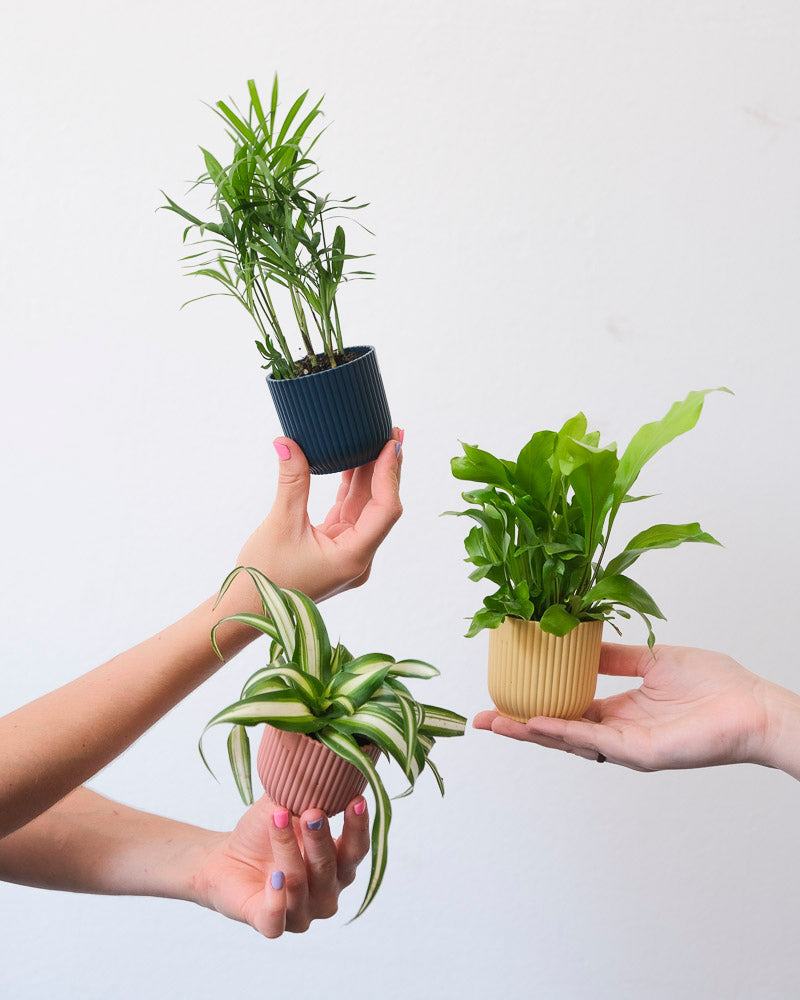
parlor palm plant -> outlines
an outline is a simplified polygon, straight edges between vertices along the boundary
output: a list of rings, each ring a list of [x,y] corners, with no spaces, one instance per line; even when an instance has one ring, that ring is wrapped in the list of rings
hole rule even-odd
[[[165,208],[187,223],[182,236],[190,251],[183,259],[188,274],[214,282],[216,290],[197,297],[230,296],[242,305],[257,327],[256,343],[285,435],[299,442],[314,473],[337,472],[373,460],[391,435],[392,423],[374,347],[344,345],[338,295],[348,280],[373,277],[372,272],[352,265],[369,254],[353,254],[348,247],[347,218],[366,229],[354,216],[364,205],[351,196],[338,199],[318,188],[320,169],[311,154],[324,130],[320,125],[322,98],[312,104],[305,90],[282,112],[276,75],[267,102],[263,102],[254,80],[248,81],[249,103],[243,112],[231,101],[218,101],[213,109],[225,125],[230,147],[219,156],[200,146],[205,168],[192,186],[210,192],[209,208],[200,215],[183,207],[165,193]],[[298,338],[303,354],[295,359]]]
[[[355,657],[340,643],[332,645],[318,608],[304,593],[278,588],[258,569],[238,567],[223,581],[220,598],[241,571],[250,574],[262,601],[262,614],[241,613],[224,618],[214,626],[211,639],[217,654],[216,631],[224,622],[237,621],[251,626],[271,638],[270,662],[247,679],[238,700],[217,713],[203,730],[222,724],[231,724],[228,745],[229,760],[240,795],[246,804],[253,803],[251,753],[247,728],[264,723],[278,731],[301,734],[352,767],[362,777],[361,790],[368,782],[376,800],[372,831],[372,863],[368,887],[357,917],[368,907],[380,885],[386,868],[391,802],[374,762],[378,750],[397,762],[409,781],[408,794],[426,765],[444,795],[442,778],[429,756],[437,737],[463,736],[466,718],[448,710],[416,701],[404,682],[408,678],[428,679],[439,675],[436,667],[415,659],[398,660],[378,652]],[[298,814],[318,802],[302,797],[307,790],[301,788],[301,798],[282,803]],[[265,766],[258,769],[263,778],[271,770]],[[325,793],[316,786],[312,795]],[[275,788],[265,788],[275,798]],[[330,761],[322,770],[331,771]]]
[[[198,237],[185,261],[188,274],[214,280],[221,289],[203,296],[223,295],[235,298],[251,316],[260,335],[255,344],[275,379],[292,378],[326,364],[333,368],[345,358],[337,296],[340,286],[351,278],[372,278],[372,272],[351,268],[348,263],[363,256],[347,252],[345,228],[335,221],[345,213],[354,213],[367,206],[355,203],[354,195],[340,200],[317,192],[311,186],[321,173],[311,153],[323,131],[319,126],[322,98],[309,107],[308,90],[298,96],[285,114],[280,114],[278,80],[275,76],[268,103],[263,103],[254,80],[248,81],[249,105],[244,113],[232,102],[218,101],[213,109],[225,125],[231,145],[226,156],[219,158],[201,146],[205,169],[192,186],[210,189],[210,218],[201,218],[166,196],[166,208],[188,223],[183,234],[184,243],[191,234]],[[283,289],[306,356],[296,363],[274,294]],[[319,358],[311,336],[318,335],[323,357]]]

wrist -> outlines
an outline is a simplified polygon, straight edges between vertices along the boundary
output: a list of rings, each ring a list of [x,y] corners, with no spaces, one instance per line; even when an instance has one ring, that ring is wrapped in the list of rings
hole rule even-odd
[[[210,873],[212,869],[211,859],[219,852],[228,834],[203,830],[195,841],[187,845],[183,854],[178,881],[180,895],[176,897],[210,909],[214,909],[213,897],[215,890],[214,881]]]
[[[800,780],[800,695],[771,682],[764,681],[762,694],[764,709],[764,728],[759,740],[753,759],[758,763],[781,770]]]

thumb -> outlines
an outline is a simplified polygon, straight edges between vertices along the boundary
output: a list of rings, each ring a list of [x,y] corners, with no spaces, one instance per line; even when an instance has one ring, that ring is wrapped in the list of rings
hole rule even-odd
[[[279,472],[277,492],[272,511],[286,527],[304,524],[307,518],[307,507],[310,485],[310,473],[308,463],[299,445],[288,437],[278,437],[273,442],[279,461]]]

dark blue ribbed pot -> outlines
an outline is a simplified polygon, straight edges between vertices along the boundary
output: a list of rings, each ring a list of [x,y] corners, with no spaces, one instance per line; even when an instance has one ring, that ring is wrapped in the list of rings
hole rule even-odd
[[[267,382],[284,434],[299,444],[306,456],[313,474],[335,473],[362,465],[375,459],[392,435],[392,421],[375,351],[372,346],[360,346],[346,349],[360,354],[356,359],[328,370],[291,379],[276,380],[268,374]]]

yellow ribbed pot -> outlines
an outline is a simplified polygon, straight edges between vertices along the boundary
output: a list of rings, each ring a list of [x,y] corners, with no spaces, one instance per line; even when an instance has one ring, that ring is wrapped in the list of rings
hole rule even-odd
[[[603,621],[583,622],[565,636],[559,637],[542,631],[537,623],[507,616],[499,627],[490,631],[488,691],[501,715],[521,721],[540,715],[570,719],[580,719],[595,697],[603,627]]]

